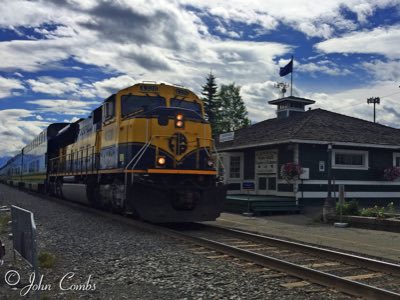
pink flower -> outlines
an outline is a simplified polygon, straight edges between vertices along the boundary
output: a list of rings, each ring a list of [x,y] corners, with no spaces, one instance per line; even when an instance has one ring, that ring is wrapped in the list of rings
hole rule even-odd
[[[282,165],[280,174],[282,178],[289,182],[290,181],[297,180],[299,177],[303,172],[303,170],[301,166],[293,162],[291,162]]]
[[[390,167],[384,170],[384,176],[383,174],[384,179],[389,181],[393,181],[400,177],[400,167]]]

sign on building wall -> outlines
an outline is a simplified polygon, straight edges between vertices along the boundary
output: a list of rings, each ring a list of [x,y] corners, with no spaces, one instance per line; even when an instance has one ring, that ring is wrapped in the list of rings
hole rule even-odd
[[[256,151],[255,154],[255,171],[257,174],[261,173],[265,173],[276,174],[277,170],[278,156],[278,150],[274,149],[272,150],[268,150]]]
[[[255,186],[254,182],[243,182],[242,185],[242,189],[245,190],[255,190]]]
[[[309,168],[301,168],[303,169],[303,173],[301,174],[299,178],[304,180],[308,180],[309,178]]]
[[[234,132],[229,132],[227,133],[223,133],[219,135],[219,141],[220,143],[234,140]]]

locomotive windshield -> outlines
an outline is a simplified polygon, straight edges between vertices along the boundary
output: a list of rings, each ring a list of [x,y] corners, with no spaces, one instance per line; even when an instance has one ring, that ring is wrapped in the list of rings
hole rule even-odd
[[[176,107],[188,109],[192,110],[201,115],[201,107],[199,103],[191,102],[178,99],[172,98],[170,104],[171,107]]]
[[[143,112],[151,110],[158,107],[165,107],[166,103],[165,98],[158,96],[148,96],[126,95],[121,96],[121,104],[122,116],[124,117],[131,114],[138,112]]]

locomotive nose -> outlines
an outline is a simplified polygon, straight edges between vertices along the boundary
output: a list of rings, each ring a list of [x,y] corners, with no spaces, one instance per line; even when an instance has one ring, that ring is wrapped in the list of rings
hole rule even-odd
[[[187,150],[188,146],[187,139],[185,135],[181,133],[175,133],[169,138],[169,142],[168,144],[170,151],[177,155],[179,155],[184,154]]]

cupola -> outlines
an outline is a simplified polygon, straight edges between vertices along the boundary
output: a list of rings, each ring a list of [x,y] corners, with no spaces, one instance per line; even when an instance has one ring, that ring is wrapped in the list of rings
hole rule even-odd
[[[277,105],[277,118],[284,118],[292,116],[296,114],[305,112],[305,106],[308,105],[314,104],[316,102],[313,100],[292,96],[287,96],[289,97],[285,97],[274,100],[269,101],[268,103],[272,105]]]

